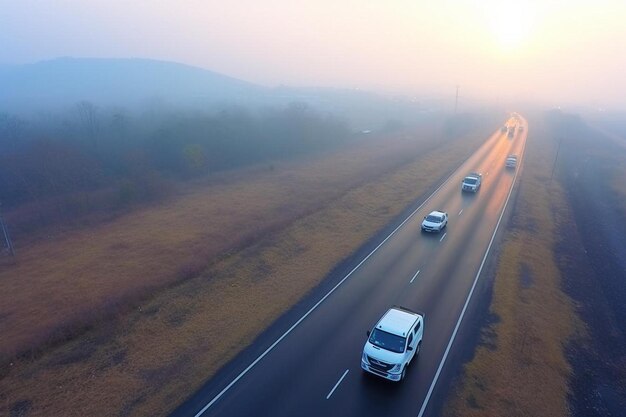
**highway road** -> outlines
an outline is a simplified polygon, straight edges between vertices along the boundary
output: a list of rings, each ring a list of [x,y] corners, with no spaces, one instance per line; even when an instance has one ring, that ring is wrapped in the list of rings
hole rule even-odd
[[[482,279],[481,272],[520,168],[528,127],[522,118],[525,129],[512,140],[498,130],[401,224],[387,234],[351,266],[351,270],[284,317],[174,412],[173,416],[375,416],[387,415],[419,417],[429,414],[429,404],[434,396],[446,394],[437,391],[437,384],[451,349],[464,349],[454,343],[465,314],[476,284]],[[422,350],[409,368],[404,381],[395,383],[364,373],[359,366],[366,333],[392,304],[426,312],[425,329]],[[449,224],[441,234],[423,234],[420,229],[422,218],[435,208],[449,213]],[[476,194],[460,192],[461,179],[471,171],[483,172],[483,185]],[[515,153],[519,157],[517,170],[505,169],[506,155]]]

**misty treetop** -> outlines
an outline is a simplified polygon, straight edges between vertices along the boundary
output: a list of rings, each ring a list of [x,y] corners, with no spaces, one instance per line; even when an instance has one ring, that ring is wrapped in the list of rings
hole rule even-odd
[[[119,204],[152,198],[160,192],[160,183],[169,180],[181,180],[271,160],[290,157],[336,146],[351,136],[345,122],[331,116],[319,114],[305,104],[294,103],[282,108],[268,108],[252,111],[242,107],[229,107],[213,112],[189,111],[155,108],[135,113],[119,108],[101,108],[84,100],[63,114],[41,113],[27,119],[6,113],[0,114],[0,201],[6,207],[13,207],[26,203],[65,196],[73,198],[103,189],[114,190]]]

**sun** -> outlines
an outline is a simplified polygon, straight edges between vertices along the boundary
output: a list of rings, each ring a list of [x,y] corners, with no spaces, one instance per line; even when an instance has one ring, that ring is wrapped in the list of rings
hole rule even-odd
[[[527,32],[520,22],[511,21],[507,22],[498,22],[493,25],[493,31],[497,41],[502,47],[509,48],[518,47],[522,43],[526,36]]]
[[[529,40],[532,33],[532,25],[531,11],[524,2],[514,1],[508,1],[504,1],[492,2],[487,11],[491,32],[497,44],[502,48],[506,50],[516,49],[520,47]]]

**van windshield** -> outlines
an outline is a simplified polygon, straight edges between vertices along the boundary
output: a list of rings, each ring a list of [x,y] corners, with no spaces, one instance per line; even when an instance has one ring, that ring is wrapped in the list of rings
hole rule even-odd
[[[382,348],[393,352],[400,353],[404,352],[406,339],[403,337],[389,333],[379,329],[375,328],[372,332],[369,339],[370,343],[377,346]]]

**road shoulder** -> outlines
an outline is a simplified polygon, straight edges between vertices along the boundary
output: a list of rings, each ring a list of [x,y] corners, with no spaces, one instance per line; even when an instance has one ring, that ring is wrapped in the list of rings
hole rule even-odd
[[[446,416],[522,415],[549,416],[568,414],[569,379],[572,369],[567,359],[565,347],[570,339],[584,335],[584,327],[575,314],[575,304],[563,290],[564,277],[559,267],[560,259],[555,249],[560,241],[560,229],[573,224],[572,214],[567,204],[563,187],[550,176],[559,143],[550,136],[551,129],[541,117],[528,119],[530,128],[523,171],[513,212],[503,236],[494,267],[492,296],[488,311],[477,314],[474,341],[478,343],[474,348],[459,344],[461,350],[471,356],[455,379],[442,413]],[[471,336],[465,341],[472,342]]]

